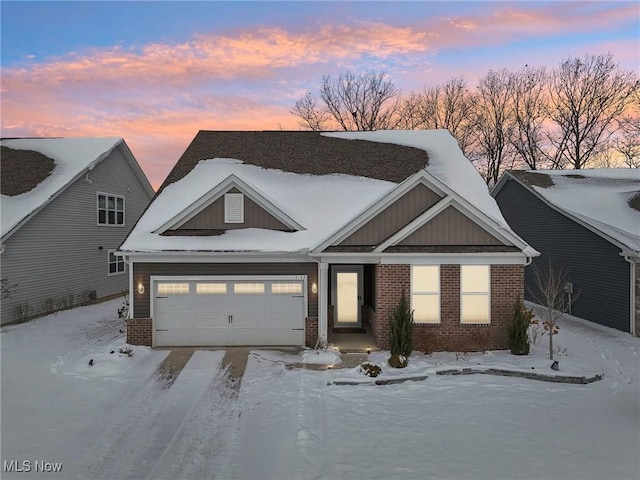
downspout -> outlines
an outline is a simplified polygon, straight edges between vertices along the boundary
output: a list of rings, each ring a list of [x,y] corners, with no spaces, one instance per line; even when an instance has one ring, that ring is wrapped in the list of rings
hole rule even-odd
[[[636,270],[636,263],[631,257],[631,255],[626,255],[622,254],[625,260],[630,263],[630,328],[630,333],[635,336],[636,335],[635,316],[635,286],[636,278],[635,274]]]

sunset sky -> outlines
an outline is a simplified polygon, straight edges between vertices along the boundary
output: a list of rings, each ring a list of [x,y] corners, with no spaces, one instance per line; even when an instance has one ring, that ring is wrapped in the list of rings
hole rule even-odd
[[[251,130],[296,129],[300,127],[289,111],[295,100],[309,91],[316,92],[323,74],[336,75],[347,70],[355,72],[384,71],[405,94],[443,81],[462,74],[472,87],[490,69],[518,70],[525,65],[555,67],[563,58],[610,52],[623,69],[640,71],[640,3],[631,2],[248,2],[14,2],[1,1],[1,133],[3,137],[38,136],[123,136],[155,188],[159,185],[198,130]]]

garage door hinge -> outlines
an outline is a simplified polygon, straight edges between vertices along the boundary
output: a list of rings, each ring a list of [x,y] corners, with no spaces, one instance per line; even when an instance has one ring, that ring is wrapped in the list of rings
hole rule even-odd
[[[156,332],[164,332],[169,331],[168,329],[156,329]]]
[[[304,330],[304,328],[293,328],[290,330],[300,331]]]

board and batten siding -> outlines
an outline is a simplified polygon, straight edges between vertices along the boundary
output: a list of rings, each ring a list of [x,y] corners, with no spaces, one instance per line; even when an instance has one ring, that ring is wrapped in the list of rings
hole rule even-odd
[[[244,194],[244,223],[225,223],[224,218],[224,205],[225,199],[224,195],[180,226],[177,230],[184,229],[217,229],[226,230],[248,228],[258,228],[274,230],[289,230],[289,228]],[[232,187],[227,193],[242,193],[237,189]]]
[[[514,231],[542,255],[533,259],[533,265],[542,272],[547,272],[550,260],[553,267],[566,269],[568,281],[573,283],[574,292],[581,292],[572,309],[573,315],[593,322],[630,333],[630,264],[620,255],[621,249],[584,227],[553,209],[514,180],[508,180],[497,193],[495,197],[504,217]],[[526,298],[534,302],[535,278],[533,266],[525,269]]]
[[[1,320],[2,324],[19,320],[15,316],[17,304],[28,305],[32,310],[33,315],[40,315],[45,304],[57,301],[72,294],[79,295],[94,290],[98,299],[119,294],[129,288],[127,269],[122,274],[108,275],[108,251],[117,249],[149,203],[151,198],[117,146],[107,157],[85,176],[80,177],[6,240],[1,257],[3,278],[7,277],[9,284],[15,285],[11,298],[2,300]],[[125,197],[125,226],[97,226],[97,192],[119,195]]]
[[[341,246],[371,245],[377,245],[385,240],[423,213],[440,200],[440,196],[421,183],[406,193],[340,243]]]
[[[307,290],[308,308],[307,317],[318,317],[318,294],[312,294],[312,284],[318,282],[318,264],[305,262],[297,263],[281,262],[275,263],[151,263],[133,262],[133,280],[134,284],[133,305],[134,309],[133,313],[136,318],[150,318],[150,299],[153,293],[150,287],[150,276],[233,276],[266,275],[307,275]],[[136,287],[141,282],[145,290],[144,294],[139,294]]]

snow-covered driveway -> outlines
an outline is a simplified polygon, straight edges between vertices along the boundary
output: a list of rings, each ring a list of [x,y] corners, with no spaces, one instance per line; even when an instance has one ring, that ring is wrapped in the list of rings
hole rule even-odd
[[[640,475],[640,338],[570,318],[562,319],[556,342],[559,348],[560,373],[604,374],[603,380],[585,385],[543,382],[521,378],[484,375],[436,376],[435,369],[483,366],[551,373],[543,344],[539,344],[528,357],[516,357],[504,352],[472,354],[462,360],[452,353],[412,356],[409,369],[429,376],[423,381],[382,386],[333,384],[337,380],[356,380],[364,378],[356,369],[310,370],[290,367],[314,352],[298,354],[256,350],[251,353],[240,388],[229,382],[221,364],[223,352],[197,351],[172,384],[157,371],[167,352],[137,346],[133,357],[117,354],[124,341],[116,315],[118,301],[63,312],[26,324],[1,329],[1,454],[5,478],[120,479],[347,479],[351,478],[516,479],[637,479]],[[35,462],[62,462],[62,472],[35,473]],[[372,362],[384,364],[384,352],[369,355]],[[31,472],[17,473],[24,461],[29,461]]]
[[[123,326],[115,314],[119,305],[116,301],[60,313],[26,324],[2,329],[2,478],[42,478],[42,473],[36,471],[37,462],[62,462],[62,472],[46,472],[47,478],[112,479],[161,478],[206,478],[208,471],[219,470],[227,443],[224,439],[233,427],[237,390],[226,382],[226,372],[220,367],[224,351],[197,351],[174,381],[168,382],[157,368],[169,353],[136,346],[132,357],[118,353],[124,343]]]

